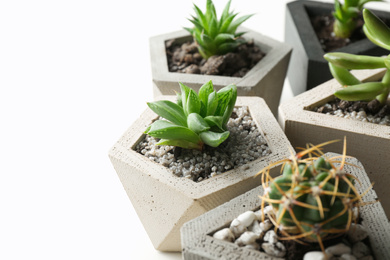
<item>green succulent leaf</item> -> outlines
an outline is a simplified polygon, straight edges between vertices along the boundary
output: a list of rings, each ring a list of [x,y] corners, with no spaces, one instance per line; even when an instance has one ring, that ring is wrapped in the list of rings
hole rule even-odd
[[[209,81],[200,87],[198,95],[199,95],[199,98],[202,103],[207,105],[208,104],[208,100],[209,96],[214,90],[213,84],[211,80]]]
[[[158,115],[170,121],[175,124],[183,126],[187,126],[187,121],[183,108],[176,104],[170,101],[162,100],[163,101],[148,102],[147,104],[151,110],[155,112]]]
[[[187,149],[196,149],[201,150],[203,146],[203,142],[195,143],[186,140],[170,139],[162,139],[155,145],[166,145],[180,147]]]
[[[157,120],[150,126],[146,129],[145,133],[151,136],[156,138],[167,139],[178,139],[185,140],[189,142],[197,143],[201,141],[198,135],[187,127],[179,126],[167,121],[163,120]]]
[[[190,90],[190,88],[185,85],[181,83],[179,83],[181,91],[181,92],[180,96],[182,100],[181,103],[183,109],[185,114],[187,115],[189,114],[187,110],[187,101]]]
[[[361,83],[348,69],[342,68],[332,64],[333,63],[329,63],[329,65],[330,71],[332,75],[340,84],[345,85],[356,85]]]
[[[190,89],[188,95],[186,107],[187,107],[186,110],[188,114],[195,113],[199,114],[200,113],[201,105],[201,101],[200,101],[198,96],[196,93],[193,89]]]
[[[207,105],[207,116],[214,115],[218,105],[218,98],[217,93],[218,92],[214,91],[213,92],[209,94]]]
[[[380,82],[368,82],[366,83],[361,83],[363,84],[349,86],[340,90],[337,91],[333,94],[337,97],[343,100],[351,101],[366,100],[370,100],[374,99],[377,95],[381,94],[387,88]]]
[[[229,41],[233,41],[235,39],[235,35],[226,33],[220,33],[222,34],[218,34],[215,38],[215,43],[216,45],[220,45],[225,42]]]
[[[200,116],[199,114],[195,113],[191,113],[190,115],[189,113],[187,120],[188,128],[198,134],[202,132],[206,131],[210,129],[210,127],[205,119]]]
[[[254,15],[252,14],[248,15],[247,15],[237,18],[236,20],[232,21],[228,29],[227,30],[228,34],[229,33],[235,34],[234,33],[240,25]]]
[[[216,147],[218,146],[228,138],[230,133],[228,132],[230,131],[226,131],[222,133],[219,133],[208,131],[198,134],[204,143],[212,147]]]
[[[225,131],[226,129],[224,128],[223,121],[223,117],[219,116],[208,116],[204,118],[204,119],[210,127],[216,126],[220,131]]]
[[[226,125],[233,111],[235,103],[236,103],[237,95],[237,88],[234,84],[226,86],[217,92],[218,98],[218,107],[217,107],[215,115],[223,116],[224,120],[222,125]]]
[[[380,57],[375,57],[363,55],[358,55],[346,53],[339,53],[336,52],[332,53],[328,53],[324,55],[324,58],[329,62],[339,67],[347,69],[369,69],[384,68],[385,66],[384,62],[384,58]]]
[[[375,44],[379,46],[388,50],[390,50],[390,28],[381,20],[374,14],[370,11],[368,9],[364,9],[363,12],[364,21],[365,23],[363,27],[364,32],[369,40],[370,40]]]

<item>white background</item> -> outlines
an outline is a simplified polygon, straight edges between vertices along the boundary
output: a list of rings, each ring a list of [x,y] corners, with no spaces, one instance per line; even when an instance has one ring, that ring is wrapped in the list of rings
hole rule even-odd
[[[146,101],[152,101],[151,73],[148,37],[178,30],[191,25],[187,20],[194,13],[192,9],[194,2],[204,11],[206,0],[144,1],[96,0],[16,1],[0,1],[0,219],[0,259],[181,259],[181,253],[162,253],[154,249],[108,158],[108,150],[146,107]],[[263,1],[233,0],[231,7],[242,15],[256,13],[243,25],[280,41],[284,41],[284,21],[286,0]],[[219,14],[227,1],[214,0]],[[286,81],[283,101],[291,97],[289,86]]]

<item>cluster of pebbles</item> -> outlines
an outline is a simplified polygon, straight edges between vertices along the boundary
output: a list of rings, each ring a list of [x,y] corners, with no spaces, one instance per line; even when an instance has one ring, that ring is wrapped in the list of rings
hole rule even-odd
[[[273,212],[272,206],[269,205],[265,207],[263,213],[261,210],[244,212],[232,221],[229,226],[217,231],[213,235],[214,238],[234,243],[238,246],[261,251],[273,257],[286,257],[287,250],[284,244],[280,241],[273,225],[268,216]],[[325,254],[321,251],[309,251],[303,256],[303,260],[373,260],[374,258],[369,247],[365,242],[368,236],[366,229],[361,224],[352,224],[344,239],[339,243],[326,247]]]
[[[201,151],[192,149],[183,149],[171,146],[159,146],[155,144],[160,140],[155,138],[148,136],[136,146],[135,150],[152,160],[165,166],[171,170],[176,176],[189,178],[197,182],[202,180],[222,173],[234,168],[238,167],[262,157],[269,155],[271,152],[264,137],[261,134],[250,114],[247,106],[242,106],[234,108],[232,115],[228,122],[227,127],[230,132],[229,138],[219,146],[215,148],[207,146]]]
[[[390,107],[387,105],[381,107],[377,100],[370,102],[363,102],[361,101],[353,102],[336,99],[335,101],[327,103],[321,106],[314,109],[315,112],[317,112],[344,118],[362,121],[363,122],[368,122],[383,125],[390,126]]]

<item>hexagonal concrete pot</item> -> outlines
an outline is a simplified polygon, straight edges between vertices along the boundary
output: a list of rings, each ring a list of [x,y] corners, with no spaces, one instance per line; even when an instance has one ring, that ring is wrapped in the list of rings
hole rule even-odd
[[[272,257],[262,252],[244,247],[240,247],[233,243],[213,238],[210,234],[224,227],[239,215],[249,210],[256,210],[260,208],[261,199],[258,196],[263,193],[262,187],[257,187],[238,197],[184,224],[181,230],[182,238],[182,247],[183,259],[188,260],[215,260],[219,259],[232,260],[253,260],[257,259],[268,260],[281,260],[284,258]],[[369,232],[369,240],[376,259],[390,259],[390,224],[387,219],[380,203],[375,203],[361,207],[361,216],[363,220],[362,225],[366,227]],[[371,183],[360,162],[354,158],[348,158],[347,161],[362,166],[358,168],[346,165],[344,169],[354,175],[360,180],[361,184],[357,186],[359,192],[362,193],[369,187]],[[374,190],[370,190],[362,199],[368,202],[375,200],[376,195]],[[327,156],[334,156],[339,154],[328,153]]]
[[[299,95],[280,105],[279,110],[279,122],[294,147],[303,146],[307,143],[320,143],[332,139],[342,139],[347,136],[348,152],[351,156],[359,158],[364,165],[367,172],[371,180],[375,182],[375,189],[388,217],[390,218],[390,190],[388,186],[390,182],[390,157],[389,153],[390,141],[390,127],[371,123],[342,118],[335,116],[312,112],[313,108],[323,104],[334,99],[333,93],[342,86],[334,79],[324,83],[313,89]],[[354,75],[361,80],[378,80],[382,78],[385,72],[384,68],[375,70],[369,70],[353,71]],[[324,147],[325,151],[340,151],[343,142],[339,142]]]
[[[268,37],[248,29],[241,27],[238,31],[244,31],[248,32],[243,36],[247,39],[253,39],[255,43],[262,51],[266,53],[265,57],[257,64],[243,77],[233,77],[209,75],[189,74],[168,71],[168,63],[165,48],[165,42],[172,39],[177,39],[178,42],[192,41],[192,37],[187,31],[183,30],[157,36],[150,38],[150,51],[152,71],[152,77],[155,84],[154,92],[154,96],[165,95],[174,95],[176,91],[180,91],[178,81],[192,88],[196,91],[207,81],[212,80],[216,90],[230,84],[236,84],[237,90],[239,96],[257,96],[262,97],[266,101],[272,112],[276,115],[291,53],[291,47],[284,43],[279,42]]]
[[[314,87],[332,78],[332,76],[329,70],[328,63],[323,57],[325,53],[310,22],[310,16],[325,14],[330,14],[334,9],[334,4],[317,1],[300,0],[291,2],[286,4],[285,33],[285,42],[292,46],[293,50],[288,70],[287,75],[293,94],[296,95]],[[352,43],[346,46],[333,51],[365,55],[375,55],[373,56],[387,55],[388,51],[373,44],[373,43],[366,38],[359,41]],[[376,10],[371,10],[381,18],[390,19],[390,13]]]
[[[165,167],[145,157],[134,150],[135,146],[144,138],[143,132],[158,116],[148,108],[132,125],[109,151],[109,156],[116,171],[137,213],[155,248],[164,251],[180,251],[180,228],[184,223],[229,200],[257,186],[260,180],[254,177],[258,171],[270,163],[276,161],[289,155],[292,147],[263,99],[256,97],[237,97],[236,106],[247,106],[254,121],[267,142],[271,151],[271,155],[265,156],[247,164],[224,173],[197,183],[189,179],[176,176]],[[173,99],[174,97],[164,96],[160,99]]]

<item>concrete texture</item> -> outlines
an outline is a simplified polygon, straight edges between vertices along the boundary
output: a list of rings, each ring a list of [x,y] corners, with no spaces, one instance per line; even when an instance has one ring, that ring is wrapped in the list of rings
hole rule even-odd
[[[286,5],[285,34],[285,42],[293,47],[293,49],[287,75],[293,94],[297,95],[322,83],[332,78],[332,76],[329,70],[328,63],[323,57],[325,53],[322,48],[313,28],[310,21],[309,14],[315,15],[324,14],[330,14],[334,9],[334,4],[317,1],[305,1],[299,0],[291,2]],[[387,55],[388,51],[375,45],[366,38],[333,51],[355,54],[380,56],[381,55]],[[371,10],[380,17],[390,19],[390,14],[382,11]]]
[[[333,93],[342,86],[334,79],[324,83],[317,87],[293,98],[279,106],[279,123],[294,147],[303,147],[307,143],[311,143],[316,144],[331,140],[337,139],[342,140],[346,135],[347,139],[347,147],[348,154],[357,158],[362,162],[370,179],[375,182],[374,188],[379,197],[387,215],[390,219],[390,191],[389,187],[390,179],[390,156],[389,152],[390,142],[390,127],[387,126],[341,118],[335,116],[312,112],[313,108],[334,99]],[[365,80],[369,81],[381,79],[385,72],[384,68],[383,69],[367,70],[353,71],[354,75],[361,80]],[[334,152],[341,151],[342,142],[338,142],[324,147],[324,151],[330,151]]]
[[[277,260],[282,259],[269,256],[262,252],[238,246],[233,243],[216,239],[209,235],[225,226],[240,214],[250,210],[259,209],[261,200],[258,195],[263,192],[262,187],[257,187],[250,191],[186,223],[181,229],[183,250],[183,259],[188,260],[212,260],[222,259],[229,260],[253,260],[258,259]],[[363,224],[369,232],[369,237],[372,249],[377,259],[390,259],[390,223],[388,222],[383,209],[380,203],[375,203],[361,207],[361,215],[363,219]],[[371,185],[370,180],[364,170],[364,168],[358,160],[354,158],[348,158],[347,162],[359,165],[359,168],[346,165],[344,169],[358,178],[362,185],[357,185],[358,192],[362,193]],[[370,190],[362,199],[368,202],[375,200],[376,195],[374,190]],[[338,154],[330,153],[325,155],[331,157],[339,155]]]
[[[186,178],[178,178],[165,167],[150,160],[137,152],[133,149],[143,137],[143,131],[157,118],[156,114],[149,109],[145,110],[140,116],[116,143],[109,152],[109,156],[116,171],[137,213],[155,248],[162,251],[181,251],[180,236],[180,228],[186,222],[202,214],[259,185],[260,181],[258,177],[254,178],[257,172],[270,163],[290,155],[291,146],[276,120],[262,98],[256,97],[237,97],[236,106],[248,106],[250,113],[260,131],[266,140],[271,151],[270,155],[258,159],[250,163],[224,173],[215,177],[196,183]],[[174,99],[174,96],[163,96],[158,99]]]
[[[157,36],[150,38],[150,51],[152,70],[152,77],[156,87],[153,91],[155,97],[161,95],[174,95],[176,91],[180,91],[178,81],[198,91],[201,86],[211,79],[217,91],[226,85],[233,84],[237,86],[238,96],[258,96],[263,98],[276,117],[278,107],[291,53],[291,48],[287,45],[248,29],[242,27],[238,30],[246,31],[245,38],[254,40],[255,44],[259,46],[262,51],[266,53],[265,57],[243,77],[232,77],[208,75],[204,75],[177,73],[169,72],[167,59],[165,51],[165,41],[172,39],[178,39],[183,42],[192,38],[187,31],[183,30]]]

